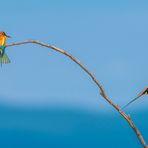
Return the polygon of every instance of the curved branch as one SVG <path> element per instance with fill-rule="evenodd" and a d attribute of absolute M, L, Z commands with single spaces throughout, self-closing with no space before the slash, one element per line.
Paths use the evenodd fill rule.
<path fill-rule="evenodd" d="M 113 102 L 106 94 L 104 90 L 94 75 L 79 61 L 73 56 L 71 54 L 64 50 L 60 48 L 50 45 L 46 43 L 41 42 L 37 40 L 25 40 L 27 41 L 18 42 L 10 44 L 7 44 L 6 47 L 8 47 L 18 45 L 32 43 L 38 44 L 45 47 L 50 48 L 67 56 L 68 57 L 78 65 L 91 77 L 93 81 L 97 86 L 100 90 L 100 93 L 103 98 L 112 106 L 113 106 L 116 111 L 126 120 L 131 128 L 132 128 L 136 135 L 139 141 L 144 148 L 148 148 L 148 146 L 142 136 L 140 132 L 136 127 L 132 120 L 131 119 L 126 113 L 122 111 L 120 107 Z"/>

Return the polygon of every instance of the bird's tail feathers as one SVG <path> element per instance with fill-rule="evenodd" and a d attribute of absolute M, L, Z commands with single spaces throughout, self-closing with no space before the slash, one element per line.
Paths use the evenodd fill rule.
<path fill-rule="evenodd" d="M 1 66 L 2 64 L 6 64 L 10 63 L 10 59 L 8 57 L 6 53 L 4 53 L 4 54 L 0 56 L 0 60 Z"/>

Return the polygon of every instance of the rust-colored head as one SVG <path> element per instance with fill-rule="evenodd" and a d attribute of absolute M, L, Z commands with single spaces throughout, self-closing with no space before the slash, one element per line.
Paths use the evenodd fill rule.
<path fill-rule="evenodd" d="M 0 32 L 0 36 L 4 36 L 9 38 L 11 37 L 5 34 L 7 33 L 3 32 Z"/>

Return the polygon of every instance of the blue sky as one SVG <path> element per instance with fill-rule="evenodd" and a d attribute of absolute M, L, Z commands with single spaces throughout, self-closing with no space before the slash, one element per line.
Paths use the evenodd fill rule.
<path fill-rule="evenodd" d="M 148 69 L 147 71 L 148 39 L 148 1 L 144 0 L 123 0 L 125 1 L 109 0 L 74 1 L 42 0 L 28 0 L 24 1 L 14 0 L 10 1 L 6 0 L 1 2 L 1 18 L 0 29 L 13 37 L 8 40 L 9 43 L 26 40 L 27 39 L 37 39 L 64 49 L 72 54 L 76 57 L 93 73 L 101 83 L 109 96 L 113 100 L 118 104 L 122 106 L 134 97 L 146 86 L 148 85 Z M 99 94 L 98 89 L 92 82 L 90 78 L 74 63 L 64 56 L 47 48 L 44 48 L 37 45 L 28 44 L 26 45 L 16 46 L 7 48 L 7 53 L 11 60 L 11 64 L 3 66 L 0 70 L 0 75 L 1 89 L 0 93 L 1 99 L 1 103 L 31 106 L 36 106 L 61 105 L 91 108 L 98 110 L 98 106 L 100 109 L 109 108 L 109 105 L 103 100 Z M 147 96 L 145 96 L 131 106 L 131 108 L 140 108 L 148 105 Z"/>

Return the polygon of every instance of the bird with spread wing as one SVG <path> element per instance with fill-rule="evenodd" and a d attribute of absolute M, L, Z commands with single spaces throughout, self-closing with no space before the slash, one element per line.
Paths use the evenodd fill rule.
<path fill-rule="evenodd" d="M 136 97 L 123 107 L 122 109 L 126 108 L 128 106 L 142 96 L 148 94 L 148 86 L 144 88 L 137 96 L 138 97 Z"/>

